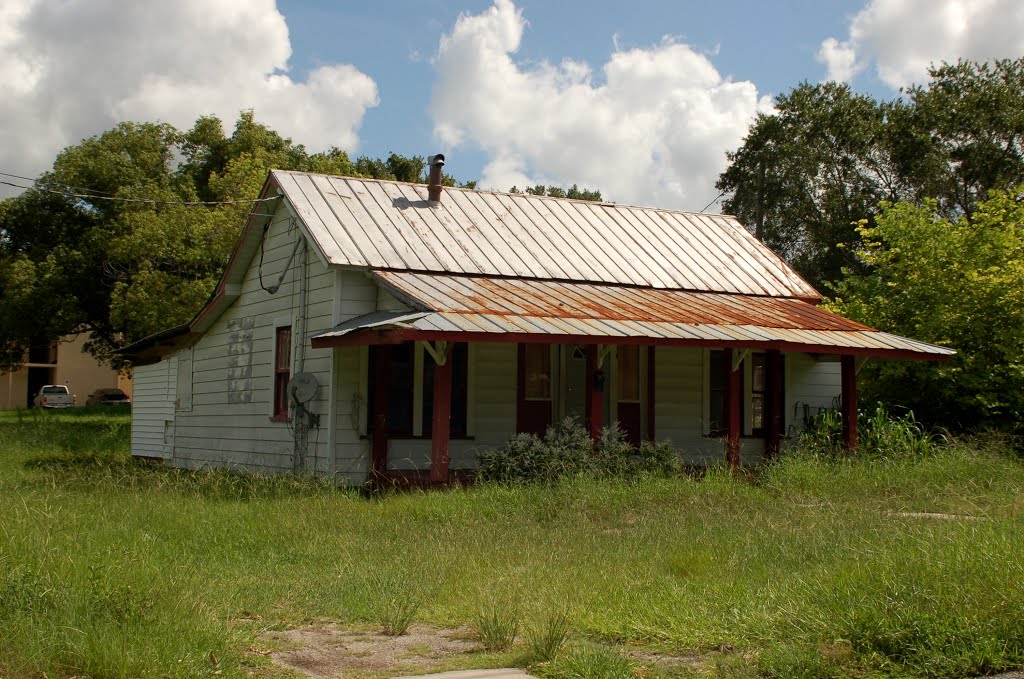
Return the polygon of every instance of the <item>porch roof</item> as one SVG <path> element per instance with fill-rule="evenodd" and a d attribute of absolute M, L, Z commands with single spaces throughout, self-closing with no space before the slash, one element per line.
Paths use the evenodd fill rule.
<path fill-rule="evenodd" d="M 411 308 L 399 311 L 380 311 L 354 318 L 311 338 L 315 348 L 421 340 L 502 342 L 635 344 L 773 349 L 818 353 L 866 355 L 889 358 L 943 360 L 956 353 L 949 349 L 875 330 L 799 299 L 546 280 L 385 271 L 372 272 L 374 279 Z"/>

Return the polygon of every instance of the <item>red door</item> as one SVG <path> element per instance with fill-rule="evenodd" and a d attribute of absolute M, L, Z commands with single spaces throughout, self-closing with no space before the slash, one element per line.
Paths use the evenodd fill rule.
<path fill-rule="evenodd" d="M 539 436 L 543 435 L 552 422 L 552 366 L 550 345 L 542 344 L 519 344 L 517 367 L 518 380 L 517 417 L 517 432 L 533 433 Z"/>

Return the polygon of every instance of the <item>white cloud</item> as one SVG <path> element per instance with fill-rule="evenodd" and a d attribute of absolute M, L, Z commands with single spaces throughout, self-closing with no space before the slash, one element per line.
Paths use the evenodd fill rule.
<path fill-rule="evenodd" d="M 175 2 L 124 2 L 120 0 L 0 0 L 0 80 L 6 89 L 0 105 L 0 169 L 33 176 L 48 168 L 57 151 L 124 120 L 159 120 L 187 130 L 199 115 L 215 113 L 230 127 L 241 109 L 254 108 L 258 120 L 316 150 L 332 145 L 351 150 L 358 144 L 357 131 L 366 110 L 379 102 L 376 82 L 349 64 L 325 65 L 311 72 L 305 81 L 296 81 L 286 73 L 291 50 L 287 24 L 272 0 L 179 0 Z"/>
<path fill-rule="evenodd" d="M 715 196 L 714 183 L 726 164 L 725 151 L 738 147 L 756 112 L 770 108 L 767 98 L 759 98 L 755 84 L 724 79 L 706 56 L 669 38 L 647 49 L 614 50 L 597 79 L 589 65 L 577 61 L 527 66 L 513 61 L 527 24 L 522 12 L 509 0 L 498 0 L 481 14 L 460 16 L 451 32 L 442 37 L 433 63 L 437 73 L 431 109 L 437 136 L 451 146 L 471 143 L 481 146 L 489 156 L 480 185 L 504 190 L 527 183 L 577 184 L 598 189 L 610 200 L 661 206 L 700 209 Z"/>
<path fill-rule="evenodd" d="M 827 78 L 848 81 L 858 72 L 873 66 L 879 78 L 894 89 L 925 81 L 930 63 L 952 62 L 960 58 L 982 61 L 998 58 L 1016 58 L 1024 53 L 1024 4 L 1017 0 L 871 0 L 851 21 L 848 37 L 843 41 L 831 37 L 823 41 L 817 58 L 828 68 Z"/>
<path fill-rule="evenodd" d="M 828 38 L 822 42 L 816 59 L 827 66 L 826 80 L 849 82 L 856 73 L 856 51 L 848 42 L 841 42 L 833 38 Z"/>

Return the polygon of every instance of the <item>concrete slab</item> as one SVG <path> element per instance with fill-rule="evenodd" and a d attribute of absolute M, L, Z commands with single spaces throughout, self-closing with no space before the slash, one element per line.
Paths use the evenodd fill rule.
<path fill-rule="evenodd" d="M 434 674 L 399 677 L 394 679 L 536 679 L 519 669 L 513 668 L 501 668 L 503 669 L 475 670 L 454 671 Z"/>

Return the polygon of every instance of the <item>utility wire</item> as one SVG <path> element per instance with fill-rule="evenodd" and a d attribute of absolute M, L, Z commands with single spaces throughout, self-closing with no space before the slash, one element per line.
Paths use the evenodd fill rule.
<path fill-rule="evenodd" d="M 106 195 L 110 196 L 114 195 L 109 192 L 96 190 L 60 182 L 53 182 L 53 184 L 66 188 L 71 189 L 85 193 L 100 195 Z M 41 181 L 40 177 L 34 178 L 16 174 L 4 172 L 0 172 L 0 176 L 15 178 L 31 182 L 35 185 Z"/>
<path fill-rule="evenodd" d="M 245 199 L 221 201 L 173 201 L 150 199 L 85 194 L 33 186 L 26 186 L 6 181 L 0 181 L 0 185 L 5 185 L 20 189 L 44 191 L 67 197 L 71 197 L 86 200 L 104 200 L 120 202 L 159 205 L 202 206 L 240 204 L 248 204 L 269 202 L 278 199 L 279 196 L 257 199 Z"/>
<path fill-rule="evenodd" d="M 725 195 L 726 191 L 724 189 L 720 194 L 710 201 L 699 213 L 703 213 L 709 208 L 717 201 Z"/>

